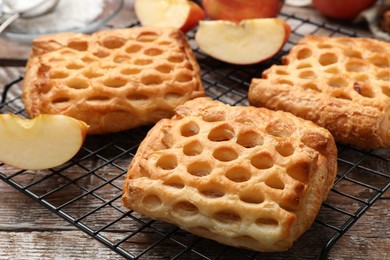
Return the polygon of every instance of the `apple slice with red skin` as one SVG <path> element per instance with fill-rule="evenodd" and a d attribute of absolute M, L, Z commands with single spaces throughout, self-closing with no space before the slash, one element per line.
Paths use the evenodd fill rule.
<path fill-rule="evenodd" d="M 201 21 L 195 37 L 196 42 L 201 50 L 213 58 L 232 64 L 243 65 L 255 64 L 273 57 L 283 46 L 286 42 L 291 32 L 290 26 L 283 20 L 276 18 L 265 18 L 263 19 L 250 19 L 244 20 L 238 23 L 220 20 L 208 21 Z"/>
<path fill-rule="evenodd" d="M 242 20 L 248 19 L 263 18 L 276 18 L 280 12 L 284 2 L 283 0 L 202 0 L 202 5 L 204 9 L 206 14 L 210 19 L 215 20 L 226 20 L 238 22 Z"/>
<path fill-rule="evenodd" d="M 28 119 L 12 114 L 0 114 L 0 162 L 20 169 L 37 170 L 46 169 L 58 166 L 70 160 L 80 149 L 85 139 L 88 129 L 87 124 L 79 120 L 63 115 L 52 115 L 42 114 L 32 119 Z"/>
<path fill-rule="evenodd" d="M 180 29 L 184 32 L 186 32 L 192 29 L 198 25 L 200 20 L 202 20 L 205 18 L 205 14 L 203 10 L 200 6 L 193 2 L 188 0 L 136 0 L 134 6 L 136 15 L 142 26 L 167 27 L 172 27 Z"/>

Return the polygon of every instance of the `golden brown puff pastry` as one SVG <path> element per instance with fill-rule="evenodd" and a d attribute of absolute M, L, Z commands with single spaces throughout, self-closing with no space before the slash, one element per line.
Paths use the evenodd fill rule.
<path fill-rule="evenodd" d="M 313 222 L 334 181 L 337 169 L 337 150 L 332 136 L 327 130 L 307 121 L 285 112 L 252 107 L 234 107 L 206 98 L 197 98 L 177 108 L 175 116 L 171 119 L 163 119 L 152 128 L 141 144 L 129 167 L 123 190 L 122 202 L 126 207 L 153 218 L 173 223 L 190 232 L 229 245 L 266 252 L 283 251 L 291 247 L 293 243 Z"/>
<path fill-rule="evenodd" d="M 283 65 L 275 65 L 263 72 L 262 79 L 253 79 L 249 91 L 249 100 L 252 105 L 266 107 L 270 109 L 288 111 L 298 116 L 312 121 L 319 125 L 328 129 L 333 135 L 336 141 L 366 148 L 390 147 L 390 43 L 364 38 L 336 38 L 315 36 L 311 35 L 304 38 L 293 47 L 288 55 L 283 58 Z"/>
<path fill-rule="evenodd" d="M 102 31 L 89 35 L 74 33 L 64 33 L 39 37 L 33 41 L 32 52 L 29 59 L 23 87 L 23 100 L 28 114 L 31 118 L 42 113 L 67 115 L 84 121 L 90 125 L 89 133 L 103 133 L 116 132 L 133 128 L 142 125 L 154 123 L 163 118 L 172 116 L 174 108 L 188 100 L 204 95 L 199 66 L 185 36 L 180 30 L 171 28 L 158 28 L 138 27 L 134 28 Z"/>

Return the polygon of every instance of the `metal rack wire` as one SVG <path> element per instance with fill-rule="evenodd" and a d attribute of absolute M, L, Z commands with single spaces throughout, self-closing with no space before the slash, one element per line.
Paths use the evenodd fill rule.
<path fill-rule="evenodd" d="M 121 189 L 128 166 L 135 153 L 140 142 L 145 136 L 150 127 L 141 127 L 133 130 L 113 135 L 88 136 L 80 152 L 69 162 L 56 168 L 37 172 L 16 169 L 0 163 L 0 179 L 24 193 L 89 235 L 124 257 L 130 259 L 147 259 L 153 257 L 173 259 L 234 259 L 257 258 L 278 259 L 286 257 L 290 259 L 304 257 L 325 259 L 334 244 L 390 186 L 390 149 L 382 149 L 367 151 L 348 146 L 338 145 L 339 155 L 338 160 L 339 168 L 336 181 L 314 224 L 295 244 L 289 251 L 279 254 L 263 254 L 222 245 L 190 234 L 172 225 L 152 220 L 135 212 L 126 210 L 120 203 Z M 208 96 L 232 105 L 247 105 L 247 91 L 251 78 L 260 76 L 261 72 L 272 64 L 279 63 L 282 56 L 305 34 L 314 34 L 332 36 L 357 36 L 357 34 L 328 24 L 321 24 L 283 13 L 280 17 L 284 19 L 293 27 L 291 37 L 281 52 L 271 60 L 252 66 L 234 66 L 212 59 L 198 49 L 194 41 L 194 32 L 189 32 L 187 36 L 201 66 L 204 85 Z M 0 113 L 12 113 L 25 115 L 23 103 L 20 99 L 22 76 L 4 86 L 0 108 Z M 307 248 L 319 248 L 308 252 Z M 315 246 L 307 246 L 311 242 Z"/>

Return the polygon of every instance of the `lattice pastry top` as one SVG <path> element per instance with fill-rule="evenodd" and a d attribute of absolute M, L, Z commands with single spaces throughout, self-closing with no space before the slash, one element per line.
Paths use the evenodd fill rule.
<path fill-rule="evenodd" d="M 90 133 L 102 133 L 122 131 L 142 125 L 156 122 L 163 117 L 172 117 L 174 108 L 188 100 L 204 95 L 200 74 L 200 69 L 198 64 L 184 34 L 180 30 L 168 28 L 155 28 L 140 27 L 136 28 L 101 31 L 90 35 L 74 33 L 64 33 L 39 37 L 33 41 L 32 53 L 29 59 L 23 87 L 23 99 L 28 115 L 33 117 L 41 113 L 58 114 L 63 114 L 77 118 L 84 121 L 90 125 Z"/>
<path fill-rule="evenodd" d="M 152 128 L 140 146 L 129 167 L 124 187 L 122 201 L 125 206 L 153 218 L 173 223 L 195 234 L 230 245 L 268 252 L 287 250 L 292 244 L 313 222 L 334 181 L 337 165 L 337 152 L 334 140 L 329 132 L 313 123 L 284 112 L 251 107 L 234 107 L 206 98 L 198 98 L 176 108 L 176 115 L 171 119 L 163 119 Z"/>
<path fill-rule="evenodd" d="M 283 65 L 275 65 L 263 72 L 262 79 L 253 79 L 249 91 L 249 100 L 252 105 L 263 106 L 271 109 L 288 111 L 300 117 L 311 120 L 329 130 L 338 142 L 347 143 L 366 148 L 390 147 L 390 43 L 364 38 L 335 38 L 315 36 L 311 35 L 304 38 L 293 47 L 288 55 L 283 58 Z"/>

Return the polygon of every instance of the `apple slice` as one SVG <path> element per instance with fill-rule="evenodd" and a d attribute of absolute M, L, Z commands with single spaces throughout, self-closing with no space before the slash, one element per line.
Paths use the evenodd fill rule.
<path fill-rule="evenodd" d="M 87 124 L 81 121 L 67 116 L 42 114 L 30 120 L 22 117 L 11 114 L 0 114 L 0 162 L 22 169 L 37 170 L 50 168 L 58 166 L 70 160 L 80 149 L 85 139 L 88 128 Z"/>
<path fill-rule="evenodd" d="M 290 26 L 282 20 L 277 18 L 262 18 L 260 19 L 251 19 L 243 20 L 238 23 L 220 20 L 210 21 L 201 21 L 195 37 L 196 42 L 203 51 L 214 58 L 228 63 L 240 65 L 245 65 L 257 63 L 263 61 L 272 57 L 280 50 L 287 40 L 290 34 Z"/>
<path fill-rule="evenodd" d="M 184 33 L 190 30 L 199 24 L 199 21 L 205 19 L 205 14 L 203 10 L 200 6 L 193 2 L 188 0 L 136 0 L 134 6 L 136 15 L 140 22 L 144 26 L 169 27 L 180 28 Z"/>
<path fill-rule="evenodd" d="M 248 19 L 263 18 L 273 18 L 277 17 L 284 3 L 284 0 L 202 0 L 202 5 L 204 9 L 206 14 L 210 19 L 215 20 L 226 20 L 238 22 L 242 20 Z"/>

